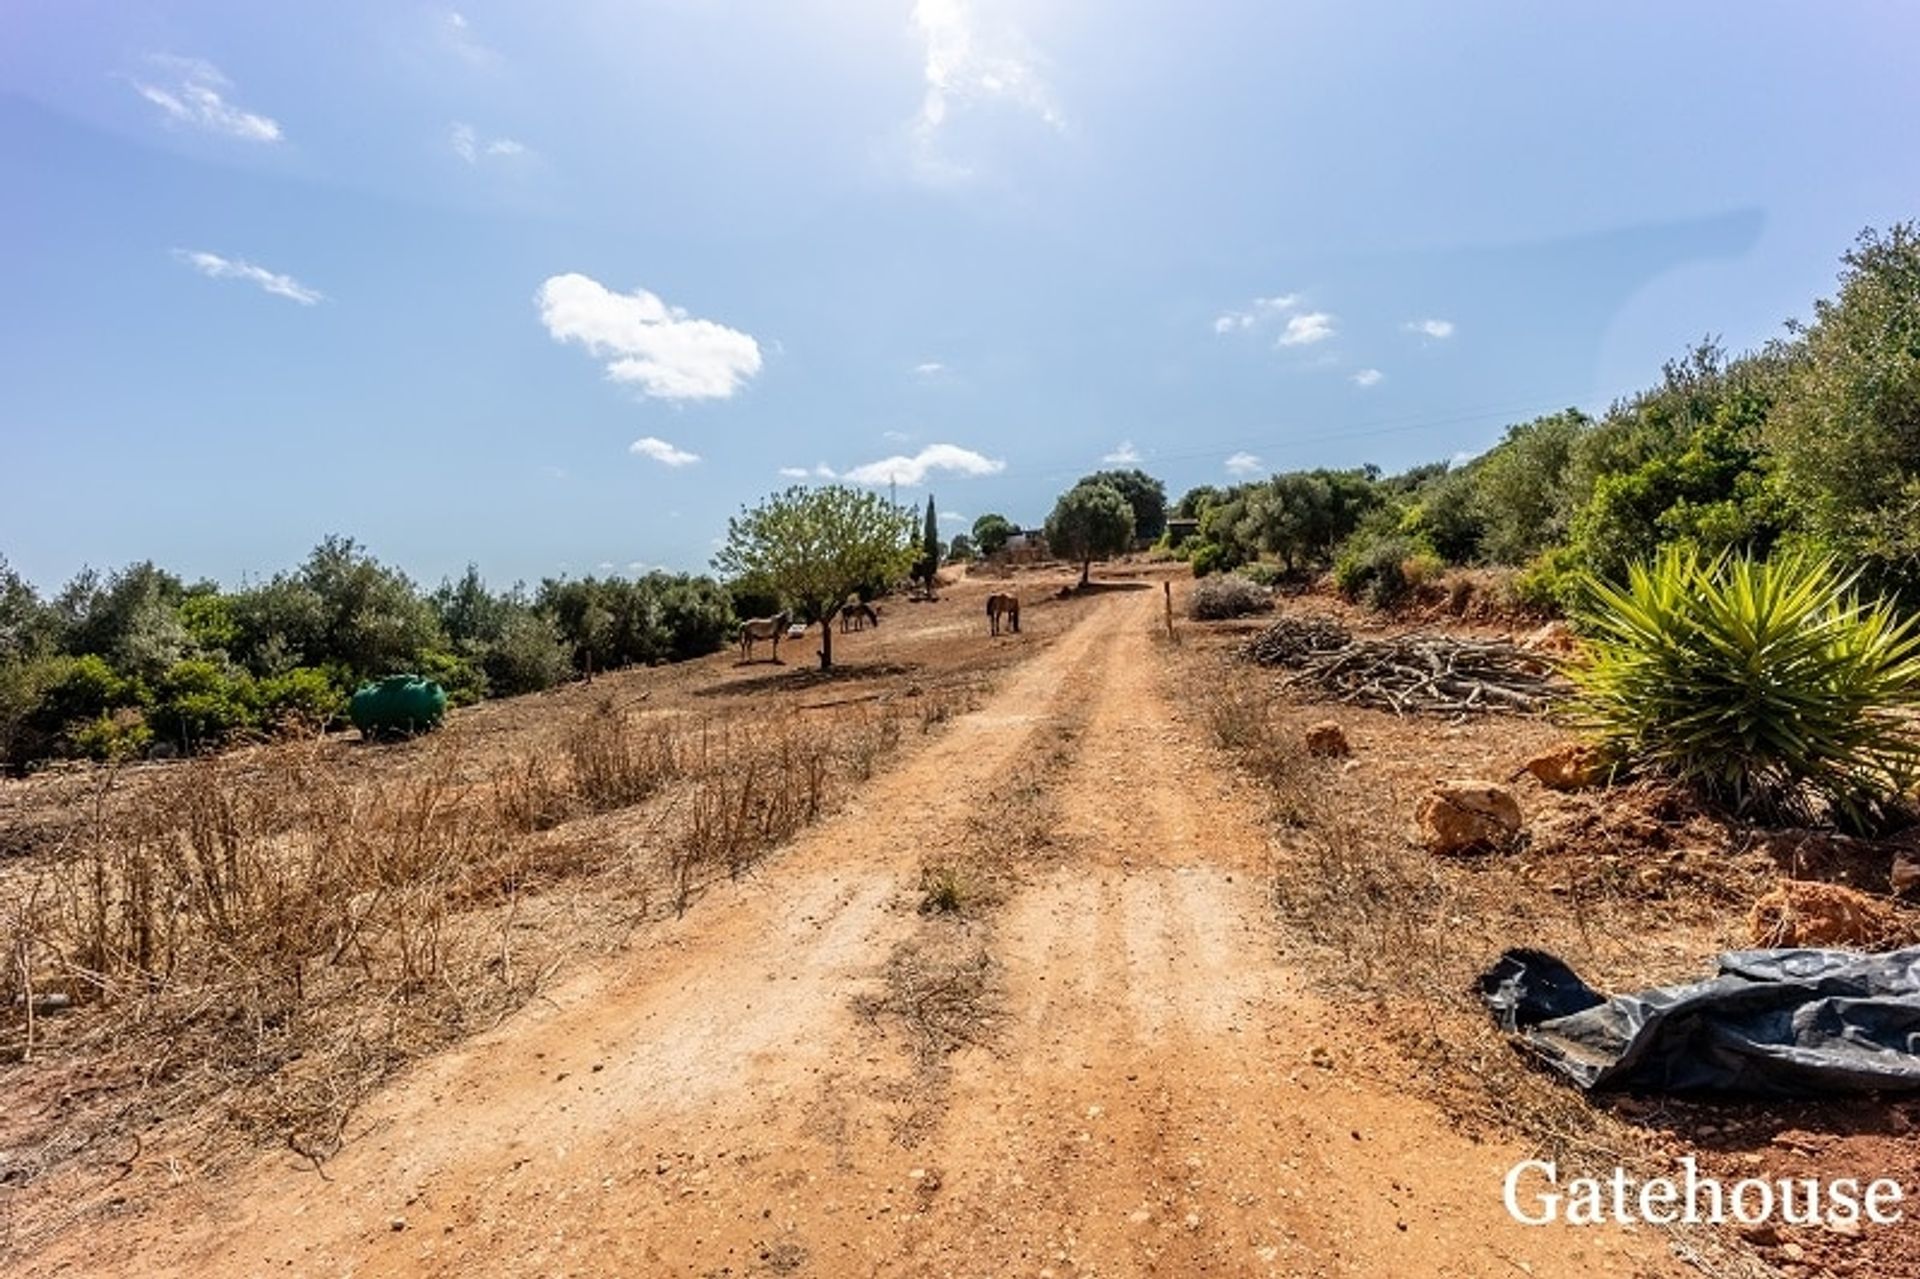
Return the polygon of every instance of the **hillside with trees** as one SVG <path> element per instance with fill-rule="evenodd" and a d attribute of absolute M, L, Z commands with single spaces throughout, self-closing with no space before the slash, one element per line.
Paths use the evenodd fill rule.
<path fill-rule="evenodd" d="M 1288 573 L 1331 571 L 1343 591 L 1386 607 L 1398 603 L 1425 574 L 1460 565 L 1514 566 L 1516 602 L 1554 611 L 1573 602 L 1583 570 L 1610 581 L 1669 546 L 1700 552 L 1797 550 L 1860 566 L 1865 587 L 1920 603 L 1920 227 L 1910 223 L 1864 232 L 1844 258 L 1838 292 L 1762 350 L 1732 356 L 1710 338 L 1666 365 L 1658 383 L 1593 417 L 1572 408 L 1512 426 L 1492 450 L 1459 466 L 1439 462 L 1389 476 L 1372 467 L 1282 473 L 1256 483 L 1191 489 L 1174 507 L 1175 516 L 1200 520 L 1198 535 L 1174 550 L 1202 575 L 1265 561 Z"/>

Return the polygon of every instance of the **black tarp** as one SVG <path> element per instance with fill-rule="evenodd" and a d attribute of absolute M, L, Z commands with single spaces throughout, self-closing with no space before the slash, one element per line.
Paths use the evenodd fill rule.
<path fill-rule="evenodd" d="M 1542 951 L 1511 949 L 1479 979 L 1479 991 L 1499 1024 L 1554 1069 L 1585 1089 L 1654 1093 L 1725 1092 L 1781 1098 L 1920 1089 L 1920 947 L 1882 954 L 1806 949 L 1732 951 L 1720 955 L 1718 976 L 1693 984 L 1606 997 L 1592 990 L 1565 963 Z"/>

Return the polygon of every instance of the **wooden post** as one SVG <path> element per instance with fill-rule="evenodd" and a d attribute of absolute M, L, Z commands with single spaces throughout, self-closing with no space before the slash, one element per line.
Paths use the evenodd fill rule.
<path fill-rule="evenodd" d="M 1165 606 L 1165 619 L 1168 637 L 1171 641 L 1175 638 L 1172 601 L 1171 600 L 1171 583 L 1163 580 L 1163 586 Z"/>

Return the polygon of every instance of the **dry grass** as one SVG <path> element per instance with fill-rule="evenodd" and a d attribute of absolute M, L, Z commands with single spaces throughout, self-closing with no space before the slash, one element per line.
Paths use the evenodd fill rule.
<path fill-rule="evenodd" d="M 905 1033 L 922 1074 L 939 1075 L 947 1055 L 964 1046 L 987 1045 L 999 1016 L 999 973 L 984 941 L 957 930 L 945 930 L 902 944 L 890 958 L 884 973 L 884 992 L 860 1001 L 859 1010 L 878 1023 L 895 1025 Z"/>
<path fill-rule="evenodd" d="M 551 746 L 491 755 L 470 741 L 430 739 L 379 757 L 318 742 L 190 761 L 137 780 L 100 773 L 60 842 L 0 867 L 0 1085 L 14 1101 L 0 1136 L 0 1182 L 17 1191 L 78 1158 L 117 1161 L 163 1124 L 204 1169 L 252 1143 L 285 1144 L 319 1162 L 336 1150 L 352 1108 L 402 1063 L 497 1021 L 535 994 L 576 948 L 613 946 L 645 920 L 686 908 L 711 882 L 737 875 L 831 809 L 849 788 L 899 757 L 905 724 L 931 733 L 972 695 L 941 690 L 818 716 L 759 713 L 634 716 L 604 700 L 577 714 Z"/>
<path fill-rule="evenodd" d="M 1265 677 L 1223 664 L 1216 655 L 1187 662 L 1177 676 L 1216 744 L 1263 784 L 1280 838 L 1270 886 L 1273 908 L 1299 960 L 1329 994 L 1344 1003 L 1365 1005 L 1389 1045 L 1365 1067 L 1441 1102 L 1468 1130 L 1512 1134 L 1575 1167 L 1600 1168 L 1655 1159 L 1656 1143 L 1646 1132 L 1590 1105 L 1583 1095 L 1530 1066 L 1498 1033 L 1473 992 L 1476 975 L 1507 945 L 1544 945 L 1600 977 L 1630 968 L 1643 975 L 1676 959 L 1649 937 L 1700 904 L 1690 900 L 1650 900 L 1642 880 L 1596 856 L 1587 874 L 1585 851 L 1556 846 L 1528 863 L 1513 857 L 1454 862 L 1430 856 L 1410 838 L 1411 797 L 1336 760 L 1313 758 L 1303 748 L 1304 721 L 1325 711 L 1288 702 Z M 1430 734 L 1432 727 L 1409 722 L 1405 732 Z"/>

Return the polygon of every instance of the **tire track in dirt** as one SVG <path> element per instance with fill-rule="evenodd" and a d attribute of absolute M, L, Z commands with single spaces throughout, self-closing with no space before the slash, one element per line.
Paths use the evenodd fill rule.
<path fill-rule="evenodd" d="M 1183 736 L 1160 691 L 1152 636 L 1159 600 L 1134 596 L 1095 680 L 1099 692 L 1057 810 L 1075 853 L 1010 902 L 996 922 L 1010 1031 L 993 1052 L 968 1051 L 956 1060 L 946 1121 L 928 1143 L 946 1158 L 939 1201 L 903 1234 L 904 1267 L 878 1266 L 873 1273 L 997 1275 L 1651 1275 L 1678 1272 L 1650 1234 L 1529 1232 L 1505 1217 L 1499 1179 L 1521 1152 L 1470 1143 L 1433 1108 L 1341 1074 L 1336 1057 L 1342 1040 L 1368 1031 L 1306 993 L 1280 964 L 1264 889 L 1268 850 L 1260 816 L 1213 778 L 1211 754 Z"/>
<path fill-rule="evenodd" d="M 282 1154 L 223 1184 L 175 1186 L 155 1212 L 53 1247 L 30 1261 L 27 1273 L 555 1274 L 576 1263 L 597 1274 L 616 1262 L 648 1273 L 702 1273 L 676 1264 L 687 1223 L 734 1173 L 774 1179 L 783 1183 L 813 1166 L 851 1170 L 870 1124 L 889 1130 L 912 1107 L 913 1067 L 853 1010 L 890 952 L 916 929 L 913 889 L 923 851 L 968 837 L 969 798 L 1013 770 L 1035 736 L 1075 710 L 1089 685 L 1075 675 L 1110 634 L 1101 625 L 1080 624 L 1015 669 L 991 698 L 750 875 L 707 892 L 686 918 L 659 927 L 629 954 L 573 979 L 500 1027 L 418 1067 L 361 1114 L 323 1180 Z"/>
<path fill-rule="evenodd" d="M 1280 964 L 1261 882 L 1267 850 L 1259 813 L 1211 780 L 1211 755 L 1182 736 L 1159 691 L 1152 640 L 1158 595 L 1117 593 L 1010 675 L 992 698 L 745 881 L 716 888 L 683 919 L 487 1035 L 412 1072 L 367 1110 L 324 1182 L 275 1158 L 220 1186 L 186 1185 L 148 1216 L 109 1225 L 31 1261 L 25 1273 L 384 1275 L 1074 1275 L 1653 1275 L 1673 1272 L 1651 1235 L 1527 1232 L 1504 1218 L 1497 1178 L 1520 1152 L 1468 1142 L 1432 1108 L 1313 1064 L 1313 1050 L 1365 1032 L 1304 993 Z M 934 927 L 915 913 L 920 860 L 978 840 L 974 801 L 1028 768 L 1048 729 L 1072 724 L 1073 747 L 1046 779 L 1059 840 L 986 924 L 943 923 L 995 951 L 1000 1035 L 945 1057 L 935 1087 L 901 1035 L 858 1010 L 884 994 L 887 960 Z"/>

